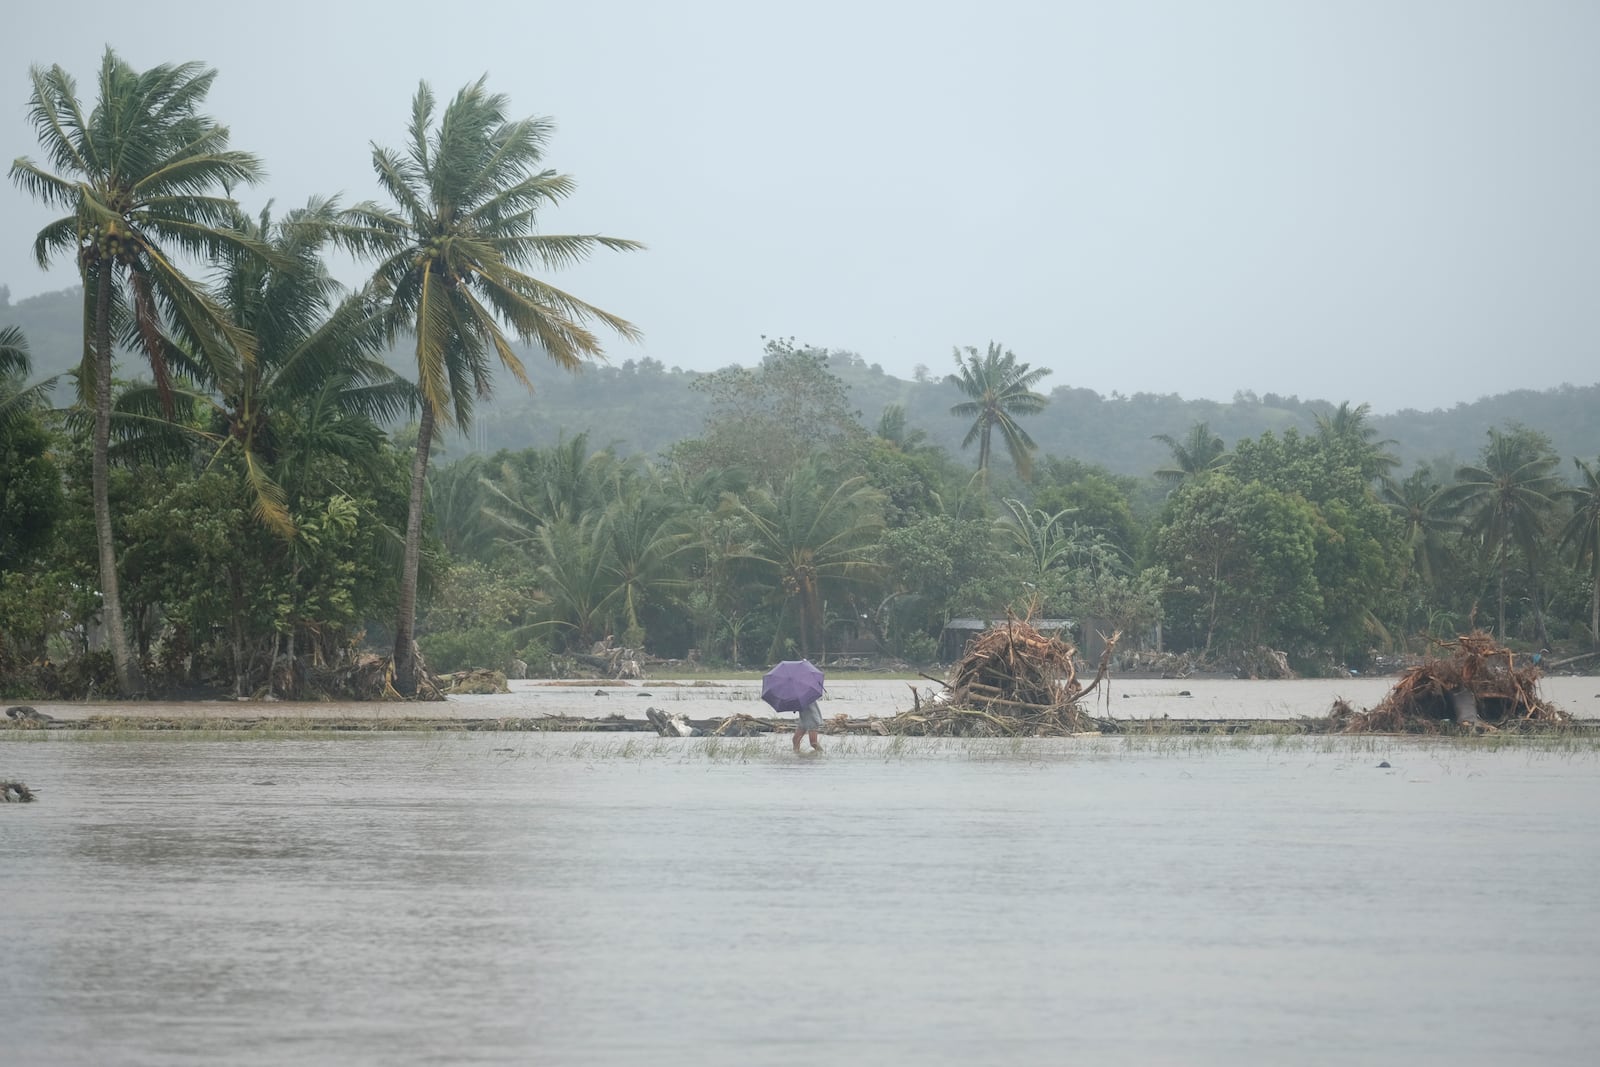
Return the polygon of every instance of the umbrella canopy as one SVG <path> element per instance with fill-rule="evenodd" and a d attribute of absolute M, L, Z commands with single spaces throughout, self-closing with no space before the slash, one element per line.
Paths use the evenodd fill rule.
<path fill-rule="evenodd" d="M 825 692 L 823 672 L 807 659 L 782 661 L 768 671 L 763 679 L 761 697 L 778 712 L 797 712 L 821 697 Z"/>

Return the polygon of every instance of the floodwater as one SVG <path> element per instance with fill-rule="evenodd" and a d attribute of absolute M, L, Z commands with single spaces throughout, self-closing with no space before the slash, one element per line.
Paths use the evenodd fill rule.
<path fill-rule="evenodd" d="M 445 703 L 304 703 L 211 701 L 116 703 L 36 704 L 37 709 L 62 719 L 111 714 L 133 717 L 191 716 L 354 717 L 522 718 L 552 715 L 645 717 L 645 709 L 652 706 L 693 718 L 711 718 L 743 712 L 766 716 L 771 712 L 759 699 L 760 681 L 711 680 L 699 681 L 643 681 L 600 685 L 542 681 L 512 681 L 509 694 L 452 697 Z M 1113 678 L 1105 691 L 1090 695 L 1096 712 L 1119 718 L 1234 718 L 1287 719 L 1325 716 L 1337 697 L 1361 708 L 1379 703 L 1396 679 L 1373 676 L 1342 679 L 1261 680 Z M 855 679 L 831 680 L 822 705 L 825 716 L 888 716 L 914 708 L 914 691 L 924 700 L 940 688 L 926 679 L 909 680 Z M 1542 679 L 1541 694 L 1580 718 L 1600 718 L 1600 677 L 1561 676 Z"/>
<path fill-rule="evenodd" d="M 39 803 L 0 806 L 0 1047 L 11 1064 L 626 1064 L 673 1065 L 926 1064 L 1591 1064 L 1600 1041 L 1600 926 L 1593 911 L 1600 880 L 1600 757 L 1591 746 L 1494 746 L 1373 738 L 959 740 L 840 738 L 822 756 L 793 756 L 784 736 L 731 741 L 580 734 L 383 734 L 336 740 L 195 740 L 0 733 L 0 775 L 32 785 Z"/>

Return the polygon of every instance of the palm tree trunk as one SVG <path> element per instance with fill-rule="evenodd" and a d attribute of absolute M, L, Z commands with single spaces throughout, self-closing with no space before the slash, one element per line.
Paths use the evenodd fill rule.
<path fill-rule="evenodd" d="M 1591 637 L 1595 651 L 1600 651 L 1600 572 L 1597 572 L 1594 578 L 1591 602 Z"/>
<path fill-rule="evenodd" d="M 1208 657 L 1213 642 L 1214 634 L 1218 621 L 1218 605 L 1220 586 L 1220 561 L 1215 563 L 1211 582 L 1211 595 L 1206 636 L 1201 659 Z"/>
<path fill-rule="evenodd" d="M 402 696 L 410 697 L 416 695 L 418 684 L 416 648 L 414 638 L 416 599 L 420 553 L 421 532 L 426 474 L 435 420 L 432 405 L 423 401 L 418 438 L 414 457 L 399 599 L 399 617 L 396 629 L 394 659 L 395 687 Z"/>
<path fill-rule="evenodd" d="M 102 265 L 96 284 L 94 353 L 95 369 L 95 407 L 92 443 L 91 484 L 102 599 L 102 623 L 106 631 L 120 694 L 130 698 L 143 690 L 143 681 L 129 648 L 124 622 L 109 505 L 109 435 L 112 391 L 110 325 L 111 282 L 109 265 Z"/>
<path fill-rule="evenodd" d="M 1537 573 L 1530 556 L 1530 572 L 1531 600 L 1535 623 L 1536 633 L 1536 638 L 1541 648 L 1548 648 L 1550 643 L 1543 608 L 1541 591 Z"/>
<path fill-rule="evenodd" d="M 1504 645 L 1506 638 L 1505 615 L 1505 589 L 1506 571 L 1508 566 L 1505 554 L 1502 547 L 1499 563 L 1498 574 L 1497 597 L 1499 642 Z"/>

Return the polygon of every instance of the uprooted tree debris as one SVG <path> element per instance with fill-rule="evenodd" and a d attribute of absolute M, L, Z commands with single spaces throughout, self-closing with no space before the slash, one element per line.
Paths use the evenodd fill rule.
<path fill-rule="evenodd" d="M 1090 716 L 1080 703 L 1104 681 L 1121 631 L 1108 638 L 1093 680 L 1086 687 L 1077 678 L 1076 649 L 1060 637 L 1045 635 L 1023 620 L 1013 618 L 975 637 L 952 669 L 945 693 L 924 702 L 917 694 L 913 710 L 883 721 L 886 733 L 941 736 L 1056 736 L 1118 729 L 1109 719 Z"/>
<path fill-rule="evenodd" d="M 5 781 L 0 781 L 0 803 L 7 802 L 31 802 L 35 800 L 35 796 L 26 784 L 21 782 Z"/>
<path fill-rule="evenodd" d="M 1497 645 L 1491 635 L 1479 630 L 1439 644 L 1450 655 L 1427 661 L 1406 671 L 1380 704 L 1366 711 L 1357 711 L 1342 700 L 1335 703 L 1329 717 L 1345 733 L 1437 733 L 1449 726 L 1487 731 L 1565 728 L 1573 722 L 1571 715 L 1539 697 L 1537 690 L 1542 671 L 1531 663 L 1518 666 L 1516 653 Z"/>

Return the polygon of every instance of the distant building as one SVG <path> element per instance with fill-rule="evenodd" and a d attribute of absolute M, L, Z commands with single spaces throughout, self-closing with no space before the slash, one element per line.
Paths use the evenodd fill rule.
<path fill-rule="evenodd" d="M 962 617 L 949 620 L 940 635 L 939 656 L 942 662 L 951 662 L 959 658 L 964 653 L 967 643 L 986 630 L 1004 626 L 1008 621 L 1005 617 L 984 619 L 973 617 Z M 1063 619 L 1031 619 L 1026 623 L 1041 633 L 1069 634 L 1075 624 L 1073 620 Z"/>

